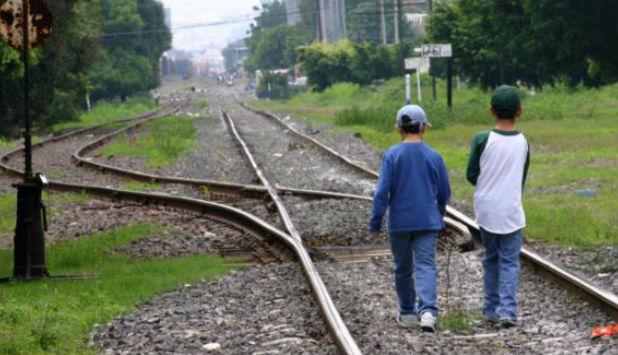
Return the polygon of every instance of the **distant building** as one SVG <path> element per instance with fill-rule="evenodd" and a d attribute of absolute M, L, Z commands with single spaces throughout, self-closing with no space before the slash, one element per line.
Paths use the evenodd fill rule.
<path fill-rule="evenodd" d="M 286 7 L 287 13 L 287 23 L 291 25 L 294 25 L 300 23 L 302 19 L 301 16 L 299 9 L 300 0 L 284 0 L 284 3 Z"/>
<path fill-rule="evenodd" d="M 172 22 L 171 9 L 166 7 L 165 9 L 164 7 L 165 23 L 166 25 L 171 31 L 172 27 Z"/>

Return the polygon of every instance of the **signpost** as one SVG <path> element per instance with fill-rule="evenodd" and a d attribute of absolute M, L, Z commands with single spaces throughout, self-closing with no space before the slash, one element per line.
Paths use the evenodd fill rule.
<path fill-rule="evenodd" d="M 451 44 L 426 44 L 414 49 L 415 52 L 420 54 L 424 58 L 447 58 L 447 104 L 450 109 L 452 106 L 452 59 L 453 53 Z M 435 98 L 435 81 L 434 83 L 434 100 Z"/>
<path fill-rule="evenodd" d="M 24 64 L 24 119 L 25 129 L 24 133 L 25 161 L 24 179 L 22 183 L 18 184 L 17 217 L 14 242 L 14 264 L 13 277 L 17 279 L 28 279 L 41 278 L 49 276 L 45 263 L 44 225 L 46 224 L 45 210 L 42 200 L 42 190 L 47 181 L 42 175 L 34 175 L 32 165 L 32 147 L 31 126 L 29 109 L 30 63 L 29 51 L 46 42 L 50 37 L 52 30 L 52 15 L 44 0 L 8 0 L 0 8 L 0 35 L 15 49 L 21 51 Z"/>
<path fill-rule="evenodd" d="M 418 103 L 422 103 L 422 95 L 421 80 L 420 73 L 422 68 L 426 68 L 429 64 L 428 58 L 405 58 L 405 70 L 416 70 L 417 85 L 417 89 Z"/>

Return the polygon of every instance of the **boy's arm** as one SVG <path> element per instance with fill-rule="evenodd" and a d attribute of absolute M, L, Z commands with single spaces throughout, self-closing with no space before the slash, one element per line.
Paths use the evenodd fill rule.
<path fill-rule="evenodd" d="M 480 163 L 481 156 L 485 148 L 487 141 L 490 132 L 482 132 L 475 135 L 472 141 L 471 146 L 469 159 L 467 167 L 466 179 L 473 185 L 476 186 L 478 178 L 481 172 Z"/>
<path fill-rule="evenodd" d="M 373 208 L 372 217 L 369 224 L 369 228 L 371 232 L 380 232 L 382 225 L 382 221 L 388 206 L 389 195 L 391 180 L 391 161 L 387 152 L 384 156 L 379 176 L 373 201 Z"/>
<path fill-rule="evenodd" d="M 438 190 L 437 199 L 438 207 L 440 212 L 443 217 L 446 215 L 446 207 L 451 197 L 451 190 L 450 183 L 446 166 L 444 161 L 442 157 L 440 157 L 438 167 Z"/>

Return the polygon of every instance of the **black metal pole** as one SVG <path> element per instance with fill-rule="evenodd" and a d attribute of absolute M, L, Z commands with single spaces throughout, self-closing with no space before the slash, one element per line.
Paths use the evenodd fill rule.
<path fill-rule="evenodd" d="M 23 21 L 23 50 L 22 48 L 24 67 L 24 110 L 25 130 L 24 134 L 25 154 L 25 181 L 33 177 L 32 160 L 32 150 L 31 125 L 29 111 L 29 96 L 30 74 L 29 43 L 29 0 L 23 0 L 22 5 Z"/>
<path fill-rule="evenodd" d="M 447 103 L 449 108 L 453 107 L 452 106 L 452 79 L 453 75 L 452 68 L 452 57 L 449 57 L 447 61 Z"/>
<path fill-rule="evenodd" d="M 44 207 L 42 200 L 43 181 L 33 175 L 32 161 L 31 125 L 29 111 L 29 96 L 30 74 L 29 47 L 30 43 L 29 32 L 29 0 L 22 0 L 23 42 L 22 50 L 24 65 L 24 110 L 25 130 L 24 134 L 25 156 L 25 168 L 24 181 L 17 185 L 18 194 L 17 199 L 17 217 L 14 241 L 14 261 L 13 278 L 18 279 L 27 279 L 43 278 L 49 276 L 45 263 L 45 243 L 44 234 L 45 226 Z"/>

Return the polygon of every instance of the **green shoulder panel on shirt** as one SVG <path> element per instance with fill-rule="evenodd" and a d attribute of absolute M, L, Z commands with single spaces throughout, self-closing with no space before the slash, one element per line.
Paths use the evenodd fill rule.
<path fill-rule="evenodd" d="M 484 131 L 476 134 L 472 140 L 466 175 L 467 179 L 472 185 L 476 185 L 478 178 L 480 174 L 480 162 L 481 156 L 484 150 L 488 140 L 491 131 Z"/>

